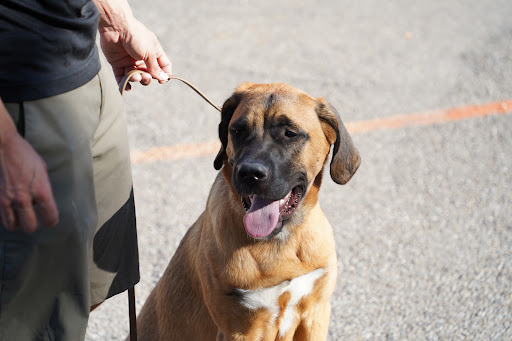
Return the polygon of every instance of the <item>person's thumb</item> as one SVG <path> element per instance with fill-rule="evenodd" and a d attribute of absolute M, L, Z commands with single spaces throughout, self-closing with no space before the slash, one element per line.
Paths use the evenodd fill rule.
<path fill-rule="evenodd" d="M 165 82 L 169 80 L 169 76 L 160 68 L 157 58 L 154 56 L 152 56 L 146 60 L 145 61 L 146 67 L 147 65 L 147 70 L 151 75 L 154 78 L 161 82 Z"/>

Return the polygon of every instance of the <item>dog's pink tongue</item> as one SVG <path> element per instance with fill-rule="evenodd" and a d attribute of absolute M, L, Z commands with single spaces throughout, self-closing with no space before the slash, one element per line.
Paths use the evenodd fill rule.
<path fill-rule="evenodd" d="M 244 217 L 244 223 L 246 231 L 250 236 L 257 238 L 263 238 L 269 235 L 276 227 L 279 217 L 279 200 L 275 201 L 266 200 L 258 196 L 253 196 L 251 207 Z"/>

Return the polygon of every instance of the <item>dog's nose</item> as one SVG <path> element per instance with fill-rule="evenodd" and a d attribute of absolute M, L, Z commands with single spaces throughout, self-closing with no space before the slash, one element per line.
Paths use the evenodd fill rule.
<path fill-rule="evenodd" d="M 254 181 L 259 182 L 263 181 L 267 179 L 269 174 L 269 167 L 259 162 L 245 162 L 237 166 L 237 170 L 240 180 L 245 181 Z"/>

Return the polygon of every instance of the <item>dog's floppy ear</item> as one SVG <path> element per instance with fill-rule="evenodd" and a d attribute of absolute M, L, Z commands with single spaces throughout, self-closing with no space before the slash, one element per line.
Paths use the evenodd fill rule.
<path fill-rule="evenodd" d="M 221 121 L 218 127 L 219 137 L 222 145 L 214 161 L 214 166 L 216 170 L 220 170 L 227 156 L 226 151 L 228 140 L 228 129 L 229 123 L 240 101 L 243 94 L 243 91 L 253 85 L 255 83 L 246 82 L 239 85 L 231 97 L 226 100 L 223 105 L 221 113 Z"/>
<path fill-rule="evenodd" d="M 322 124 L 323 129 L 326 136 L 333 147 L 333 154 L 330 169 L 331 178 L 338 184 L 345 184 L 350 180 L 357 170 L 361 161 L 359 152 L 355 147 L 350 136 L 339 115 L 335 108 L 322 98 L 318 98 L 316 110 L 318 116 Z"/>
<path fill-rule="evenodd" d="M 226 153 L 226 149 L 228 141 L 228 126 L 232 116 L 238 105 L 240 101 L 240 94 L 234 93 L 231 97 L 227 99 L 223 105 L 221 113 L 221 121 L 218 127 L 219 138 L 221 142 L 221 147 L 214 161 L 214 166 L 216 170 L 220 170 L 227 156 Z"/>

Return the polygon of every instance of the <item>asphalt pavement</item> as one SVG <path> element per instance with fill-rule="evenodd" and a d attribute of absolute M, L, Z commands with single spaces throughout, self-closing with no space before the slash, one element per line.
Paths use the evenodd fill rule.
<path fill-rule="evenodd" d="M 320 202 L 335 232 L 339 269 L 337 288 L 331 300 L 332 310 L 328 340 L 512 340 L 512 104 L 512 45 L 512 0 L 356 1 L 217 1 L 208 3 L 195 0 L 173 2 L 135 0 L 130 3 L 136 16 L 157 35 L 173 63 L 174 74 L 191 81 L 220 106 L 240 82 L 286 82 L 316 97 L 324 97 L 338 110 L 345 123 L 374 122 L 373 128 L 353 132 L 353 141 L 360 151 L 363 164 L 347 186 L 335 185 L 327 176 L 320 192 Z M 199 156 L 138 162 L 132 166 L 138 221 L 141 281 L 136 288 L 138 310 L 158 280 L 187 229 L 205 208 L 206 198 L 216 173 L 213 167 L 214 152 Z M 135 86 L 126 99 L 131 148 L 134 152 L 169 146 L 181 148 L 216 142 L 220 114 L 184 85 L 173 80 L 165 85 Z M 91 314 L 86 340 L 122 340 L 128 333 L 127 295 L 121 294 L 106 302 Z M 456 107 L 457 117 L 439 116 L 424 124 L 385 125 L 386 120 L 397 115 L 413 118 L 418 113 L 451 113 Z M 480 115 L 471 115 L 476 107 L 494 103 Z"/>

